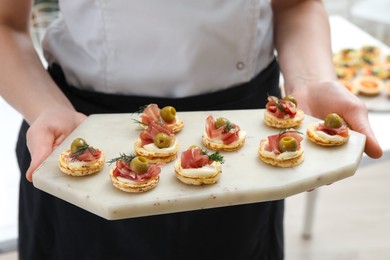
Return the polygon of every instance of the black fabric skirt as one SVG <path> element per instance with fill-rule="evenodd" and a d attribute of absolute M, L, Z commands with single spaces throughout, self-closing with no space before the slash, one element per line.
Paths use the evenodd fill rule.
<path fill-rule="evenodd" d="M 283 200 L 169 214 L 111 221 L 102 218 L 35 188 L 24 178 L 31 159 L 26 144 L 27 122 L 22 123 L 16 150 L 21 173 L 19 215 L 19 255 L 21 260 L 44 259 L 80 259 L 84 260 L 115 259 L 241 259 L 283 259 L 283 218 L 284 204 Z M 68 85 L 59 66 L 50 66 L 49 73 L 73 104 L 77 110 L 87 115 L 98 113 L 125 113 L 138 111 L 139 107 L 155 102 L 161 107 L 172 104 L 178 111 L 243 109 L 264 108 L 268 95 L 281 96 L 278 86 L 279 69 L 276 59 L 262 72 L 250 82 L 215 93 L 183 98 L 162 98 L 116 95 L 99 93 L 82 90 Z"/>

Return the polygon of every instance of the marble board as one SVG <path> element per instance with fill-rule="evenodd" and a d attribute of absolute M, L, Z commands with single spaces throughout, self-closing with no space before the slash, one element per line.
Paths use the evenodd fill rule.
<path fill-rule="evenodd" d="M 118 156 L 122 153 L 133 153 L 133 145 L 140 133 L 140 127 L 133 121 L 140 116 L 136 114 L 98 114 L 90 116 L 73 132 L 63 142 L 33 174 L 33 183 L 35 187 L 108 220 L 112 220 L 225 206 L 281 199 L 352 176 L 357 169 L 362 156 L 365 144 L 365 135 L 352 131 L 348 144 L 338 147 L 320 147 L 306 138 L 302 142 L 305 159 L 301 165 L 291 168 L 279 168 L 265 164 L 258 158 L 257 149 L 260 141 L 270 135 L 279 133 L 278 129 L 270 128 L 263 123 L 263 109 L 248 110 L 188 112 L 177 112 L 178 116 L 186 123 L 183 130 L 176 135 L 180 145 L 178 155 L 179 159 L 181 152 L 192 144 L 201 145 L 201 136 L 204 131 L 206 117 L 211 114 L 215 117 L 224 117 L 237 124 L 248 133 L 245 144 L 240 150 L 233 152 L 223 152 L 224 162 L 220 179 L 215 185 L 193 186 L 184 184 L 177 180 L 174 173 L 173 162 L 167 164 L 162 168 L 159 185 L 150 191 L 138 194 L 128 193 L 119 190 L 112 185 L 109 176 L 109 171 L 114 165 L 106 164 L 101 172 L 86 177 L 72 177 L 61 173 L 57 165 L 59 154 L 68 149 L 73 139 L 81 136 L 92 146 L 97 147 L 104 151 L 107 161 Z M 306 115 L 302 125 L 295 129 L 306 134 L 307 125 L 320 120 Z"/>

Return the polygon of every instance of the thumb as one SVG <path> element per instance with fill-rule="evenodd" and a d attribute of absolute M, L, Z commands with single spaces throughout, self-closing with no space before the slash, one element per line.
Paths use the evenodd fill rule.
<path fill-rule="evenodd" d="M 367 113 L 360 112 L 358 113 L 347 113 L 344 117 L 352 129 L 353 130 L 362 134 L 366 136 L 366 139 L 365 152 L 369 157 L 374 158 L 380 158 L 383 154 L 382 148 L 380 146 L 371 127 L 369 122 Z"/>
<path fill-rule="evenodd" d="M 31 155 L 31 163 L 26 173 L 26 177 L 31 183 L 33 174 L 37 169 L 49 156 L 65 139 L 86 117 L 85 115 L 75 112 L 76 111 L 60 108 L 44 111 L 39 117 L 30 127 L 27 132 L 27 146 Z"/>
<path fill-rule="evenodd" d="M 27 146 L 31 155 L 31 162 L 29 167 L 26 173 L 26 177 L 28 181 L 32 182 L 32 175 L 47 157 L 51 154 L 54 149 L 55 138 L 47 134 L 47 132 L 37 130 L 33 128 L 30 128 L 27 133 Z"/>
<path fill-rule="evenodd" d="M 34 149 L 34 152 L 30 152 L 31 154 L 31 162 L 29 167 L 26 173 L 26 177 L 28 181 L 32 182 L 32 176 L 33 174 L 47 157 L 51 154 L 53 150 L 52 147 L 48 146 L 43 146 L 37 149 Z"/>

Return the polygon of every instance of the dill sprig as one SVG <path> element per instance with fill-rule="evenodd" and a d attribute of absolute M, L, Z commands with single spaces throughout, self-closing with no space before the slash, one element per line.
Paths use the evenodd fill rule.
<path fill-rule="evenodd" d="M 280 130 L 279 135 L 279 137 L 284 134 L 287 133 L 297 133 L 303 135 L 305 135 L 301 132 L 296 130 L 285 129 L 281 129 L 283 130 Z"/>
<path fill-rule="evenodd" d="M 80 147 L 79 147 L 78 151 L 70 154 L 70 157 L 72 161 L 73 161 L 77 160 L 79 156 L 81 156 L 87 149 L 90 153 L 94 153 L 95 151 L 95 149 L 87 144 L 84 145 Z"/>
<path fill-rule="evenodd" d="M 150 125 L 146 123 L 144 123 L 136 119 L 133 119 L 134 122 L 140 125 L 143 125 L 147 127 L 148 126 Z"/>
<path fill-rule="evenodd" d="M 229 132 L 230 130 L 234 128 L 234 124 L 230 122 L 231 121 L 226 118 L 220 117 L 215 120 L 214 125 L 218 129 L 223 127 L 223 131 L 225 132 Z"/>
<path fill-rule="evenodd" d="M 270 98 L 272 102 L 274 102 L 279 110 L 282 114 L 286 115 L 286 112 L 285 112 L 282 104 L 279 99 L 275 98 L 271 96 L 268 97 Z"/>
<path fill-rule="evenodd" d="M 140 114 L 144 112 L 144 110 L 149 106 L 147 105 L 142 105 L 144 106 L 140 106 L 136 112 L 136 113 Z"/>
<path fill-rule="evenodd" d="M 209 160 L 217 162 L 220 162 L 222 164 L 224 163 L 224 159 L 222 155 L 221 155 L 219 151 L 215 152 L 211 154 L 207 154 L 209 153 L 205 150 L 202 150 L 202 152 L 203 154 L 208 156 Z"/>
<path fill-rule="evenodd" d="M 229 132 L 233 127 L 233 124 L 228 120 L 226 123 L 226 125 L 224 129 L 225 132 Z"/>
<path fill-rule="evenodd" d="M 147 127 L 151 124 L 141 122 L 140 120 L 134 119 L 133 120 L 134 122 L 138 124 L 143 126 Z M 166 123 L 162 118 L 158 118 L 155 122 L 157 122 L 161 124 L 166 124 Z"/>
<path fill-rule="evenodd" d="M 118 161 L 122 161 L 126 164 L 130 164 L 130 163 L 136 156 L 132 154 L 128 155 L 124 154 L 125 153 L 120 153 L 120 156 L 112 159 L 108 161 L 109 165 Z"/>

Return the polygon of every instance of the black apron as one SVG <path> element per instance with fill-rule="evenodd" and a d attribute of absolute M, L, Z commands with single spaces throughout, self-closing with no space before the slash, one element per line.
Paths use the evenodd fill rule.
<path fill-rule="evenodd" d="M 102 218 L 35 188 L 24 177 L 31 160 L 26 144 L 27 123 L 23 121 L 17 145 L 17 155 L 21 173 L 19 215 L 19 255 L 21 260 L 46 259 L 60 260 L 64 259 L 81 260 L 145 259 L 150 260 L 159 259 L 283 259 L 283 218 L 284 204 L 283 200 L 169 214 L 111 221 Z M 80 90 L 67 84 L 59 66 L 50 66 L 49 72 L 58 85 L 73 104 L 77 110 L 87 115 L 97 113 L 117 113 L 134 112 L 144 105 L 155 103 L 162 107 L 168 105 L 174 106 L 178 111 L 243 109 L 262 108 L 266 105 L 267 95 L 281 96 L 278 86 L 279 76 L 279 68 L 276 59 L 262 72 L 250 82 L 215 93 L 183 98 L 164 98 L 129 96 L 106 94 Z"/>

